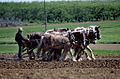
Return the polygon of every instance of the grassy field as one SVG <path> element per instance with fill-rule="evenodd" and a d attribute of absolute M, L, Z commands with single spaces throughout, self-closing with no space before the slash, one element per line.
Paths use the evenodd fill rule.
<path fill-rule="evenodd" d="M 96 57 L 97 56 L 120 56 L 120 51 L 118 50 L 96 50 L 94 49 L 93 51 Z"/>
<path fill-rule="evenodd" d="M 101 32 L 102 36 L 101 40 L 98 41 L 98 43 L 106 43 L 104 44 L 111 43 L 120 43 L 120 21 L 103 21 L 99 22 L 92 22 L 76 23 L 71 23 L 55 24 L 48 24 L 48 25 L 47 29 L 58 28 L 68 28 L 72 29 L 76 27 L 80 27 L 82 26 L 86 27 L 92 25 L 100 25 L 101 27 Z M 19 27 L 8 27 L 6 28 L 0 28 L 0 53 L 13 53 L 17 52 L 17 44 L 16 46 L 15 41 L 14 39 L 16 31 L 17 33 L 17 28 Z M 26 34 L 33 32 L 37 32 L 44 31 L 44 26 L 40 24 L 32 24 L 34 25 L 24 26 L 23 27 L 24 31 L 23 34 L 26 38 Z M 104 51 L 104 52 L 108 52 L 103 50 L 101 53 Z M 99 49 L 98 51 L 100 52 Z M 112 52 L 114 52 L 113 50 Z"/>

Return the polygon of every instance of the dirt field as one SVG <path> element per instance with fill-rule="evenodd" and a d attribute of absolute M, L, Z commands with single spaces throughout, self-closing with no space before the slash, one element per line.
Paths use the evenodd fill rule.
<path fill-rule="evenodd" d="M 0 79 L 120 79 L 120 70 L 118 69 L 101 68 L 82 68 L 84 69 L 78 68 L 61 68 L 53 69 L 49 69 L 45 68 L 47 69 L 1 69 L 0 72 Z"/>
<path fill-rule="evenodd" d="M 49 62 L 35 60 L 31 61 L 25 60 L 19 61 L 16 59 L 11 58 L 14 56 L 10 55 L 0 55 L 0 79 L 120 79 L 120 57 L 96 57 L 98 58 L 94 61 L 90 61 L 86 60 L 79 62 L 74 62 L 70 61 L 60 62 L 55 61 Z"/>
<path fill-rule="evenodd" d="M 96 57 L 97 59 L 93 61 L 83 60 L 85 61 L 77 62 L 70 61 L 60 62 L 61 61 L 57 62 L 57 61 L 48 62 L 36 60 L 31 61 L 29 60 L 24 60 L 20 61 L 16 59 L 15 59 L 13 55 L 9 55 L 3 54 L 4 55 L 0 55 L 0 79 L 120 79 L 120 56 L 114 56 L 109 57 L 109 56 L 100 57 L 98 56 Z M 112 45 L 105 46 L 101 45 L 95 45 L 97 46 L 91 45 L 91 47 L 97 49 L 101 50 L 103 49 L 120 50 L 118 45 L 116 45 L 112 47 Z"/>

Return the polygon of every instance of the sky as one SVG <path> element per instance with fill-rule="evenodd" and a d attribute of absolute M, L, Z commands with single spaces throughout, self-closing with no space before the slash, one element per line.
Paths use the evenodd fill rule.
<path fill-rule="evenodd" d="M 29 2 L 36 1 L 40 1 L 38 2 L 45 1 L 43 0 L 0 0 L 0 2 Z M 74 1 L 76 0 L 44 0 L 46 1 Z"/>

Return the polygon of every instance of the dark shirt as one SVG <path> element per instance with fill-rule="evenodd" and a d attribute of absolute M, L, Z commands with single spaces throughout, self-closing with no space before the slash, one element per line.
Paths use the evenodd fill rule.
<path fill-rule="evenodd" d="M 27 40 L 22 36 L 22 34 L 18 32 L 17 31 L 15 38 L 16 42 L 20 45 L 23 45 L 23 41 Z"/>

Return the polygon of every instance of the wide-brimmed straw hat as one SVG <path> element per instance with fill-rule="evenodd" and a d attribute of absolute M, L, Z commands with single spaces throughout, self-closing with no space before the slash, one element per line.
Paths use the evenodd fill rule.
<path fill-rule="evenodd" d="M 21 28 L 20 26 L 18 29 L 19 32 L 22 32 L 23 30 L 22 26 Z"/>

